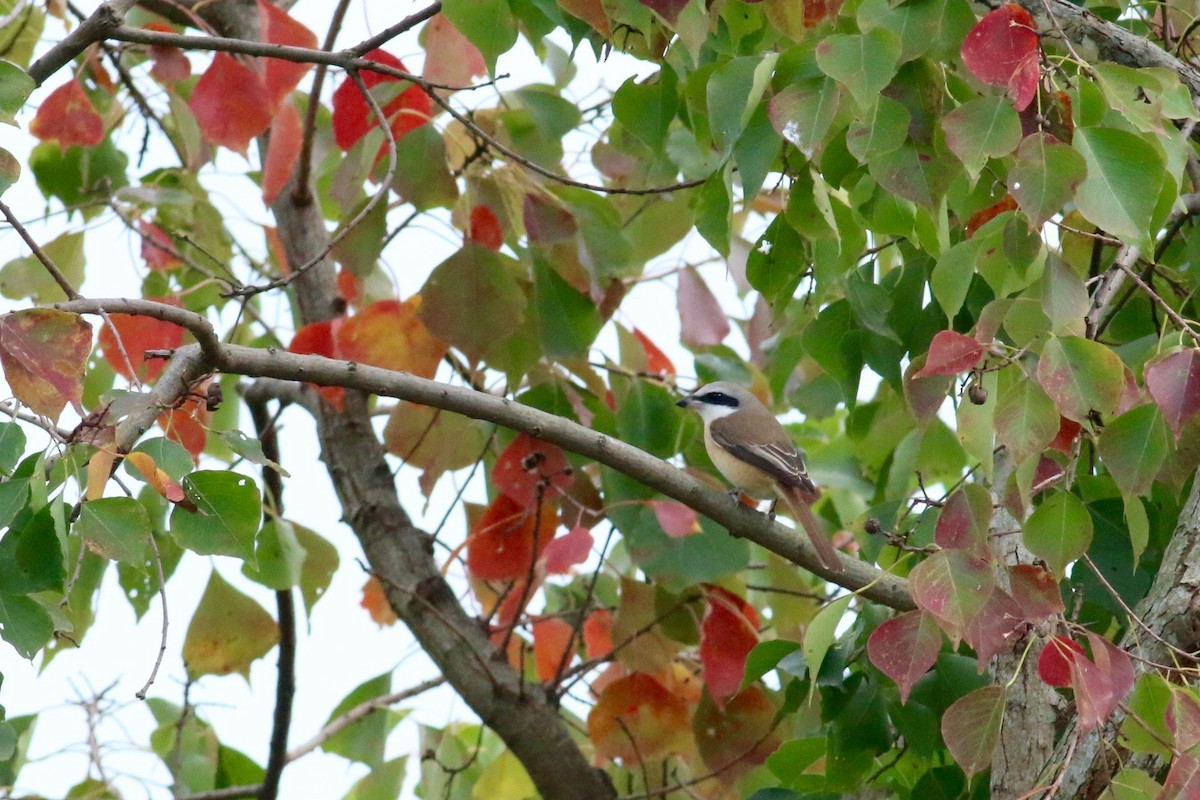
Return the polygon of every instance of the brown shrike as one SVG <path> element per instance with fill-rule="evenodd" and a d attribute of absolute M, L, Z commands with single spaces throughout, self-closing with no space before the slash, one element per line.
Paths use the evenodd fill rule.
<path fill-rule="evenodd" d="M 822 564 L 831 571 L 840 572 L 844 569 L 836 552 L 810 507 L 821 495 L 808 475 L 803 461 L 783 427 L 772 413 L 747 388 L 731 382 L 719 381 L 704 386 L 678 402 L 678 406 L 696 410 L 703 420 L 706 449 L 715 466 L 733 486 L 757 497 L 777 496 L 783 499 L 797 521 L 807 532 Z"/>

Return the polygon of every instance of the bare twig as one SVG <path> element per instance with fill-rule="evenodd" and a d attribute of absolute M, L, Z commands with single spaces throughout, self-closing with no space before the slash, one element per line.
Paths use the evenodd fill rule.
<path fill-rule="evenodd" d="M 82 298 L 64 274 L 33 238 L 7 205 L 0 200 L 0 211 L 8 222 L 30 249 L 33 254 L 51 276 L 55 282 L 69 299 L 73 300 Z"/>

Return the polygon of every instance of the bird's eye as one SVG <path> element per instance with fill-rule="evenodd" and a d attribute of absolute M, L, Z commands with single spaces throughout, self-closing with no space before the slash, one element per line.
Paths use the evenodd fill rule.
<path fill-rule="evenodd" d="M 704 402 L 711 405 L 716 405 L 736 408 L 739 404 L 735 398 L 723 392 L 717 391 L 705 394 L 701 399 Z"/>

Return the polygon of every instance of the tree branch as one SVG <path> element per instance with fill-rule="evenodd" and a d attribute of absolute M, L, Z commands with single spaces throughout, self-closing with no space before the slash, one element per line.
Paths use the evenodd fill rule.
<path fill-rule="evenodd" d="M 102 4 L 78 27 L 29 67 L 28 73 L 38 85 L 83 52 L 89 46 L 107 38 L 123 24 L 126 13 L 135 5 L 136 0 L 113 0 Z"/>

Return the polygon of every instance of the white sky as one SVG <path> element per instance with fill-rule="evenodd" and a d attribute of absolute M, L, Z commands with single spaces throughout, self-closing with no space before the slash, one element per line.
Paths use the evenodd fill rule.
<path fill-rule="evenodd" d="M 133 696 L 151 670 L 160 639 L 161 611 L 156 601 L 138 624 L 110 569 L 100 592 L 97 619 L 79 651 L 58 656 L 43 673 L 0 642 L 1 701 L 10 716 L 40 713 L 29 764 L 21 773 L 17 791 L 60 796 L 87 774 L 84 715 L 74 702 L 108 687 L 107 700 L 122 707 L 99 728 L 100 741 L 116 744 L 103 761 L 126 798 L 167 797 L 168 774 L 157 757 L 138 750 L 154 727 L 150 712 Z M 341 513 L 319 459 L 311 421 L 302 410 L 285 412 L 282 462 L 293 476 L 285 482 L 285 515 L 315 530 L 337 545 L 343 563 L 308 626 L 301 626 L 297 651 L 298 683 L 290 745 L 306 741 L 321 728 L 334 706 L 360 682 L 395 668 L 394 690 L 406 688 L 437 674 L 402 626 L 380 630 L 358 605 L 365 575 L 355 563 L 362 553 L 350 530 L 337 521 Z M 249 684 L 238 676 L 206 677 L 193 687 L 191 698 L 223 742 L 265 763 L 274 702 L 277 650 L 254 663 Z M 229 581 L 275 615 L 273 593 L 242 578 L 238 561 L 227 558 L 204 558 L 188 554 L 168 586 L 170 621 L 166 661 L 150 694 L 180 703 L 184 671 L 179 655 L 187 626 L 213 565 Z M 144 267 L 134 242 L 110 216 L 108 223 L 88 225 L 88 281 L 81 290 L 92 297 L 136 292 Z M 444 223 L 424 222 L 402 235 L 403 258 L 396 245 L 383 255 L 405 298 L 419 288 L 434 265 L 460 245 L 458 235 Z M 675 305 L 674 280 L 642 283 L 623 305 L 619 320 L 642 327 L 684 370 L 691 360 L 680 347 Z M 233 228 L 251 247 L 263 239 L 258 225 L 270 218 L 256 200 L 259 191 L 241 175 L 248 167 L 239 156 L 223 151 L 216 168 L 224 177 L 213 195 Z M 282 798 L 340 797 L 366 769 L 317 751 L 288 766 L 283 775 Z M 416 752 L 416 721 L 438 726 L 470 716 L 453 691 L 444 688 L 423 696 L 389 743 L 388 757 Z M 403 468 L 397 478 L 404 506 L 427 531 L 436 527 L 454 496 L 456 478 L 444 476 L 424 514 L 415 470 Z M 614 91 L 634 69 L 651 70 L 618 54 L 599 66 L 585 47 L 574 58 L 580 73 L 572 89 L 589 96 L 598 86 Z M 337 46 L 346 46 L 424 5 L 375 2 L 355 4 Z M 524 42 L 499 61 L 498 72 L 511 74 L 502 90 L 549 79 Z M 44 207 L 29 172 L 3 198 L 23 220 L 33 221 Z M 705 267 L 704 275 L 731 313 L 744 318 L 749 311 L 736 296 L 722 263 Z M 291 12 L 323 38 L 330 3 L 301 0 Z M 24 160 L 33 142 L 25 131 L 0 125 L 0 145 Z M 415 37 L 409 36 L 388 47 L 415 69 L 421 58 Z M 64 230 L 65 217 L 60 213 L 30 228 L 41 242 Z M 4 261 L 27 252 L 13 232 L 0 229 Z M 451 514 L 446 540 L 461 541 L 464 521 L 458 510 Z M 685 250 L 695 261 L 707 258 L 707 247 L 694 233 Z M 171 160 L 162 147 L 153 151 L 142 171 Z M 485 497 L 479 480 L 465 494 L 476 503 Z M 601 347 L 615 353 L 615 338 L 609 329 L 601 338 Z M 678 263 L 678 253 L 650 268 L 652 272 Z M 145 795 L 140 780 L 148 776 L 160 784 Z M 410 758 L 407 785 L 411 787 L 418 763 Z M 43 88 L 32 96 L 32 110 L 49 91 Z M 729 344 L 745 349 L 736 331 Z M 48 81 L 50 90 L 61 82 L 61 74 Z M 32 117 L 30 109 L 20 118 L 25 126 Z M 137 146 L 126 131 L 126 147 Z M 242 429 L 253 432 L 244 416 Z"/>

